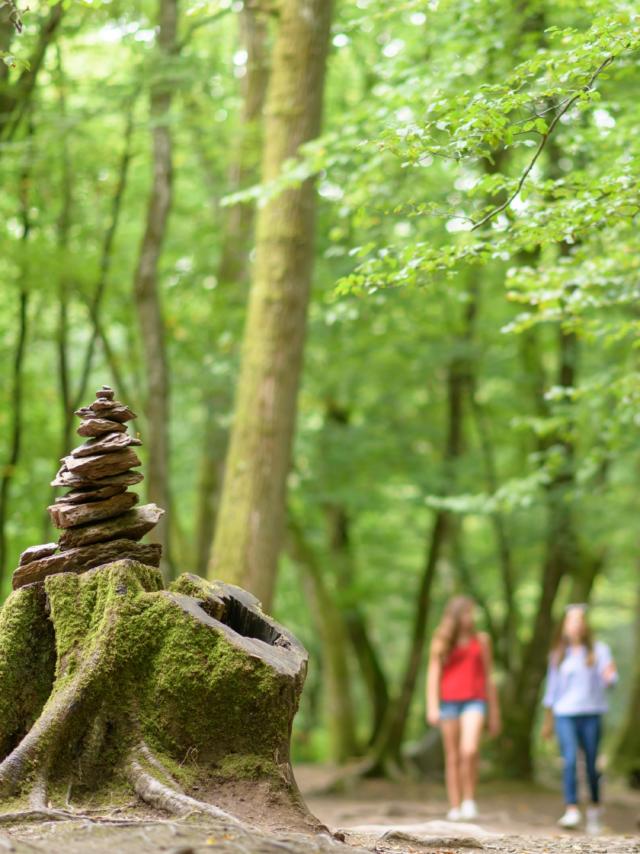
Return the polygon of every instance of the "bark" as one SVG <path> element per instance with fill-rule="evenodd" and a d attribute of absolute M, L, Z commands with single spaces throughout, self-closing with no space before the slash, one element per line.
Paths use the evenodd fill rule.
<path fill-rule="evenodd" d="M 546 672 L 549 645 L 554 623 L 553 608 L 562 579 L 568 575 L 587 558 L 579 543 L 573 509 L 570 501 L 574 484 L 574 447 L 572 439 L 556 435 L 544 439 L 539 445 L 539 451 L 543 453 L 554 447 L 563 454 L 563 466 L 546 487 L 546 502 L 547 524 L 545 550 L 540 582 L 540 591 L 531 636 L 522 650 L 520 666 L 508 678 L 503 706 L 504 731 L 501 741 L 501 757 L 505 771 L 514 777 L 527 779 L 533 775 L 532 739 L 541 686 Z M 577 378 L 578 342 L 575 336 L 560 329 L 558 333 L 558 365 L 557 384 L 564 387 L 574 387 Z M 541 368 L 536 368 L 531 375 L 541 395 L 535 400 L 538 410 L 547 414 L 547 406 L 539 384 L 543 374 Z M 528 348 L 527 353 L 530 360 L 533 352 Z"/>
<path fill-rule="evenodd" d="M 163 547 L 163 570 L 166 576 L 170 573 L 171 559 L 168 516 L 171 512 L 169 477 L 169 379 L 158 272 L 158 265 L 164 243 L 172 200 L 172 135 L 170 125 L 170 113 L 172 101 L 172 85 L 168 67 L 175 58 L 177 51 L 177 29 L 178 7 L 177 0 L 159 0 L 157 48 L 158 64 L 156 71 L 158 78 L 152 85 L 150 95 L 150 114 L 152 125 L 153 155 L 153 179 L 148 202 L 146 224 L 139 255 L 134 285 L 134 292 L 143 349 L 146 377 L 146 413 L 148 421 L 149 448 L 147 493 L 149 500 L 165 508 L 168 512 L 157 531 Z"/>
<path fill-rule="evenodd" d="M 635 627 L 635 642 L 632 649 L 636 651 L 631 679 L 631 688 L 627 702 L 626 712 L 620 732 L 613 750 L 612 763 L 617 771 L 625 775 L 630 786 L 640 789 L 640 728 L 638 724 L 638 712 L 640 708 L 640 657 L 636 654 L 640 647 L 640 587 L 637 596 Z"/>
<path fill-rule="evenodd" d="M 160 571 L 132 560 L 120 560 L 82 574 L 59 573 L 13 592 L 0 613 L 0 794 L 24 799 L 26 810 L 51 810 L 66 818 L 77 817 L 84 803 L 107 803 L 109 810 L 130 800 L 131 790 L 155 808 L 180 815 L 195 813 L 224 820 L 228 828 L 242 826 L 220 803 L 249 801 L 247 809 L 259 817 L 267 810 L 287 814 L 301 827 L 320 829 L 319 823 L 305 810 L 293 777 L 289 757 L 291 726 L 306 673 L 307 653 L 290 633 L 263 613 L 252 596 L 237 588 L 204 582 L 196 576 L 183 575 L 168 589 L 163 589 Z M 57 785 L 48 792 L 48 782 L 55 779 Z"/>
<path fill-rule="evenodd" d="M 104 335 L 100 318 L 102 305 L 106 291 L 113 255 L 113 247 L 119 223 L 123 200 L 127 185 L 132 155 L 132 142 L 134 127 L 134 114 L 137 92 L 131 98 L 126 111 L 126 120 L 123 139 L 123 148 L 118 168 L 116 185 L 113 194 L 109 219 L 103 238 L 99 269 L 95 287 L 89 306 L 89 313 L 95 333 L 88 343 L 82 363 L 80 379 L 70 408 L 74 412 L 84 398 L 91 373 L 97 340 L 102 340 L 106 355 L 112 369 L 114 385 L 118 388 L 125 399 L 132 400 L 126 385 L 122 381 L 121 371 L 113 366 L 113 358 L 109 344 Z M 65 447 L 64 454 L 70 442 Z"/>
<path fill-rule="evenodd" d="M 8 518 L 12 484 L 21 453 L 23 429 L 23 395 L 24 367 L 28 330 L 29 293 L 26 280 L 26 270 L 22 269 L 18 289 L 18 308 L 17 335 L 11 371 L 11 389 L 9 407 L 12 417 L 8 451 L 0 479 L 0 585 L 2 584 L 7 565 L 8 547 L 6 527 Z M 30 152 L 21 174 L 21 211 L 22 229 L 21 240 L 25 251 L 31 228 L 29 212 Z"/>
<path fill-rule="evenodd" d="M 336 579 L 340 596 L 334 607 L 340 608 L 368 696 L 372 719 L 368 745 L 373 745 L 378 737 L 388 708 L 389 696 L 387 680 L 379 658 L 371 639 L 367 622 L 353 594 L 355 579 L 355 569 L 351 538 L 351 520 L 346 507 L 340 503 L 329 503 L 325 507 L 328 530 L 328 543 L 336 573 Z M 337 430 L 348 426 L 350 418 L 349 410 L 329 400 L 326 406 L 326 420 Z"/>
<path fill-rule="evenodd" d="M 297 395 L 302 364 L 313 261 L 315 193 L 312 179 L 271 197 L 257 213 L 256 260 L 252 280 L 232 429 L 210 571 L 228 580 L 240 580 L 269 607 L 274 589 L 278 559 L 284 536 L 285 497 L 295 423 Z M 262 179 L 267 185 L 277 179 L 286 160 L 296 156 L 301 145 L 317 136 L 320 131 L 324 82 L 331 18 L 331 0 L 283 0 L 279 7 L 280 19 L 268 89 Z"/>
<path fill-rule="evenodd" d="M 64 455 L 71 442 L 71 436 L 73 421 L 73 406 L 68 355 L 68 305 L 69 283 L 66 270 L 66 255 L 68 247 L 73 205 L 71 163 L 68 135 L 66 128 L 67 105 L 66 94 L 66 85 L 60 48 L 56 45 L 57 65 L 58 103 L 63 129 L 60 149 L 61 163 L 61 206 L 57 226 L 57 242 L 61 265 L 61 271 L 58 278 L 58 320 L 56 332 L 56 345 L 58 360 L 58 371 L 60 398 L 62 409 L 62 431 L 60 456 Z"/>
<path fill-rule="evenodd" d="M 343 763 L 357 754 L 355 720 L 348 655 L 348 634 L 344 619 L 325 581 L 323 570 L 313 549 L 305 537 L 301 526 L 289 513 L 290 544 L 292 556 L 305 573 L 309 582 L 310 597 L 322 644 L 323 662 L 323 673 L 325 677 L 326 724 L 329 731 L 331 758 L 334 762 Z"/>
<path fill-rule="evenodd" d="M 265 18 L 249 4 L 245 4 L 239 15 L 240 45 L 247 51 L 246 73 L 242 80 L 242 94 L 243 102 L 238 136 L 234 143 L 236 155 L 231 161 L 228 183 L 231 193 L 250 186 L 257 180 L 259 173 L 259 155 L 262 139 L 263 114 L 269 75 L 267 44 L 268 31 Z M 249 273 L 249 252 L 252 240 L 255 214 L 255 206 L 252 201 L 231 206 L 226 211 L 222 220 L 221 234 L 222 238 L 221 253 L 217 274 L 219 287 L 232 287 L 241 292 L 240 286 L 248 281 Z"/>
<path fill-rule="evenodd" d="M 425 564 L 416 596 L 415 613 L 409 651 L 399 694 L 391 706 L 378 740 L 373 748 L 371 774 L 384 773 L 401 765 L 401 748 L 423 656 L 431 598 L 431 592 L 442 550 L 449 536 L 452 521 L 450 513 L 440 508 L 435 514 L 427 545 Z M 443 457 L 443 479 L 449 491 L 455 488 L 455 465 L 463 449 L 463 404 L 466 381 L 466 370 L 463 362 L 454 358 L 447 368 L 447 416 L 445 445 Z"/>
<path fill-rule="evenodd" d="M 246 75 L 242 78 L 242 107 L 239 132 L 234 144 L 234 153 L 228 175 L 228 190 L 232 192 L 251 186 L 258 180 L 259 154 L 262 135 L 262 117 L 268 80 L 267 26 L 263 16 L 250 5 L 245 4 L 238 16 L 241 46 L 247 51 Z M 231 389 L 226 387 L 215 392 L 208 390 L 204 401 L 205 423 L 198 505 L 198 519 L 196 531 L 196 569 L 198 574 L 206 575 L 212 547 L 228 442 L 228 430 L 218 425 L 218 412 L 227 412 L 231 405 Z M 246 299 L 245 289 L 249 276 L 249 254 L 253 236 L 255 205 L 248 202 L 223 209 L 221 219 L 221 252 L 217 272 L 218 285 L 212 300 L 212 324 L 220 307 L 220 296 L 238 308 Z"/>
<path fill-rule="evenodd" d="M 4 62 L 0 62 L 0 142 L 8 142 L 13 139 L 28 112 L 38 75 L 42 67 L 47 50 L 53 41 L 62 19 L 65 5 L 60 2 L 51 6 L 47 16 L 43 18 L 38 38 L 24 70 L 13 85 L 9 81 L 9 70 Z M 10 17 L 10 7 L 5 6 L 0 12 L 0 50 L 8 50 L 16 29 Z"/>
<path fill-rule="evenodd" d="M 227 440 L 226 431 L 219 426 L 217 419 L 218 409 L 221 400 L 210 395 L 205 402 L 205 420 L 203 434 L 203 444 L 201 453 L 200 478 L 198 490 L 196 534 L 196 549 L 195 568 L 198 575 L 205 576 L 207 572 L 223 475 L 223 463 Z"/>

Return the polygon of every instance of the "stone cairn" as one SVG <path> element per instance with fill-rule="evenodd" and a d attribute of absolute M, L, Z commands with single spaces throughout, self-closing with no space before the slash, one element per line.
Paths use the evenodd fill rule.
<path fill-rule="evenodd" d="M 92 404 L 75 411 L 83 422 L 76 432 L 87 440 L 65 457 L 52 485 L 71 489 L 48 508 L 52 522 L 61 532 L 58 542 L 30 547 L 21 554 L 18 567 L 13 574 L 13 589 L 41 580 L 50 574 L 64 572 L 80 572 L 120 558 L 130 558 L 152 566 L 160 566 L 161 544 L 143 544 L 139 542 L 158 522 L 164 511 L 153 504 L 136 507 L 138 496 L 127 488 L 142 481 L 143 475 L 132 470 L 142 464 L 133 448 L 142 444 L 140 439 L 128 434 L 126 423 L 137 416 L 128 407 L 115 400 L 114 390 L 103 385 Z"/>

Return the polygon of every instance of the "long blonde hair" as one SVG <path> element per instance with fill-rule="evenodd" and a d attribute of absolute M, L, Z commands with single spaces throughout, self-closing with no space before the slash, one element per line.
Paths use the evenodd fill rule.
<path fill-rule="evenodd" d="M 580 640 L 587 650 L 587 663 L 589 667 L 593 666 L 595 661 L 594 650 L 594 639 L 592 630 L 589 623 L 586 610 L 586 606 L 570 605 L 565 609 L 565 613 L 557 628 L 556 633 L 551 650 L 551 656 L 555 666 L 559 666 L 565 658 L 569 644 L 569 642 L 565 634 L 565 625 L 568 615 L 571 610 L 579 610 L 582 615 L 582 632 Z"/>
<path fill-rule="evenodd" d="M 451 598 L 447 603 L 440 622 L 434 633 L 432 644 L 433 651 L 441 661 L 445 661 L 460 639 L 462 627 L 462 618 L 469 610 L 475 608 L 475 601 L 468 596 L 460 595 Z"/>

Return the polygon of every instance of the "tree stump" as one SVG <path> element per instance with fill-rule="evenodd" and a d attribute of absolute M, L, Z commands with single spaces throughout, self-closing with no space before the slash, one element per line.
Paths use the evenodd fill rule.
<path fill-rule="evenodd" d="M 261 825 L 317 830 L 319 825 L 306 809 L 293 778 L 289 755 L 291 730 L 307 668 L 307 652 L 289 632 L 263 613 L 256 598 L 239 588 L 186 573 L 165 589 L 159 568 L 160 546 L 137 542 L 157 523 L 162 511 L 153 504 L 135 508 L 137 496 L 126 489 L 143 478 L 129 468 L 140 463 L 131 446 L 142 443 L 126 433 L 125 423 L 135 415 L 104 386 L 92 405 L 77 411 L 83 421 L 78 433 L 94 437 L 66 457 L 54 483 L 72 490 L 48 509 L 61 533 L 59 541 L 26 549 L 14 574 L 14 591 L 0 612 L 0 794 L 5 806 L 0 822 L 33 818 L 77 818 L 89 806 L 130 804 L 133 792 L 149 806 L 181 816 L 197 812 L 237 829 L 237 815 Z"/>
<path fill-rule="evenodd" d="M 69 801 L 78 807 L 97 800 L 112 804 L 129 800 L 132 791 L 151 806 L 180 815 L 199 811 L 220 818 L 243 797 L 250 802 L 244 816 L 259 822 L 264 809 L 281 811 L 283 823 L 313 827 L 292 775 L 289 754 L 291 728 L 306 673 L 307 653 L 292 635 L 262 612 L 255 598 L 241 589 L 186 574 L 164 590 L 159 570 L 126 558 L 82 573 L 58 573 L 14 591 L 0 613 L 0 797 L 22 799 L 17 809 L 60 812 Z"/>

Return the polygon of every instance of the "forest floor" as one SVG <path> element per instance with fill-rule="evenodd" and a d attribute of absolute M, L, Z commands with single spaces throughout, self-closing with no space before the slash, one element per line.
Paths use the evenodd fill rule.
<path fill-rule="evenodd" d="M 447 822 L 445 818 L 447 809 L 445 789 L 441 784 L 431 782 L 399 783 L 377 780 L 363 780 L 339 793 L 325 793 L 331 786 L 331 772 L 327 769 L 305 767 L 297 769 L 296 775 L 311 811 L 333 830 L 342 830 L 346 841 L 370 847 L 386 834 L 386 841 L 393 841 L 396 851 L 425 851 L 470 852 L 475 841 L 480 850 L 502 854 L 609 854 L 640 854 L 640 793 L 611 786 L 607 792 L 607 806 L 603 821 L 603 835 L 593 838 L 582 833 L 561 831 L 555 823 L 563 807 L 558 792 L 546 787 L 500 781 L 483 783 L 480 787 L 480 818 L 472 824 Z"/>
<path fill-rule="evenodd" d="M 560 832 L 554 824 L 561 805 L 556 791 L 528 785 L 489 783 L 481 785 L 481 818 L 473 824 L 445 822 L 446 802 L 442 785 L 434 783 L 400 783 L 365 780 L 339 792 L 329 791 L 332 774 L 327 769 L 302 767 L 295 772 L 311 811 L 332 830 L 341 844 L 327 834 L 314 838 L 277 827 L 268 832 L 222 832 L 212 823 L 203 820 L 169 821 L 162 814 L 136 809 L 131 814 L 131 825 L 114 826 L 84 821 L 24 824 L 0 829 L 0 852 L 66 854 L 203 854 L 214 851 L 232 854 L 358 854 L 419 854 L 471 854 L 475 851 L 490 854 L 640 854 L 640 794 L 612 788 L 608 791 L 604 835 L 593 838 L 578 832 Z"/>

